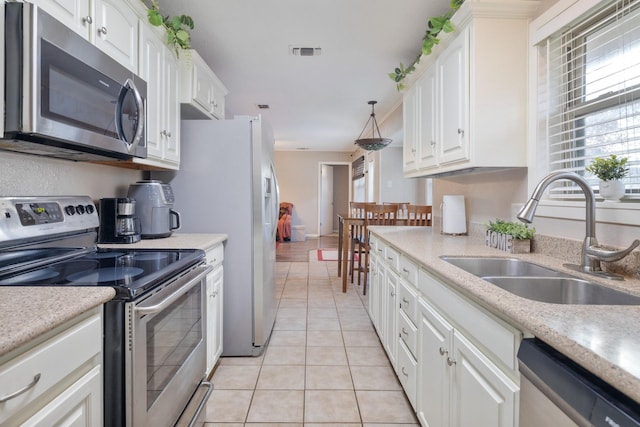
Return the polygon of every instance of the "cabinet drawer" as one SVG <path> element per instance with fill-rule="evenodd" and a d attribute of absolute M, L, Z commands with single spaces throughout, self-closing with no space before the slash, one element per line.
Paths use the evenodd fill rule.
<path fill-rule="evenodd" d="M 87 319 L 21 355 L 0 366 L 0 398 L 4 398 L 29 385 L 35 383 L 28 390 L 8 400 L 2 404 L 0 414 L 0 425 L 19 412 L 35 409 L 32 405 L 35 401 L 57 385 L 88 361 L 97 356 L 91 366 L 101 363 L 100 357 L 102 346 L 102 321 L 98 314 Z"/>
<path fill-rule="evenodd" d="M 431 301 L 438 310 L 453 323 L 456 328 L 464 330 L 466 335 L 477 345 L 489 351 L 494 361 L 499 361 L 514 372 L 517 368 L 517 350 L 522 337 L 522 333 L 462 296 L 421 269 L 419 275 L 419 288 L 423 296 Z"/>
<path fill-rule="evenodd" d="M 371 252 L 376 254 L 382 256 L 384 252 L 384 249 L 379 250 L 382 244 L 375 235 L 371 234 L 370 233 L 369 242 Z"/>
<path fill-rule="evenodd" d="M 401 280 L 398 292 L 398 298 L 399 303 L 400 311 L 405 313 L 408 318 L 414 325 L 418 323 L 417 321 L 418 317 L 418 311 L 417 292 L 411 287 Z"/>
<path fill-rule="evenodd" d="M 400 338 L 405 344 L 411 353 L 415 357 L 417 354 L 417 328 L 407 317 L 405 313 L 401 310 L 398 317 L 398 329 Z"/>
<path fill-rule="evenodd" d="M 393 248 L 389 246 L 385 246 L 385 254 L 384 256 L 386 261 L 396 272 L 399 271 L 399 263 L 400 255 L 398 251 Z"/>
<path fill-rule="evenodd" d="M 220 244 L 206 251 L 206 255 L 207 263 L 214 266 L 221 264 L 224 258 L 224 248 L 223 244 Z"/>
<path fill-rule="evenodd" d="M 397 371 L 400 382 L 404 389 L 408 399 L 415 411 L 416 405 L 417 375 L 417 363 L 405 345 L 403 340 L 399 338 L 399 343 L 397 363 Z"/>
<path fill-rule="evenodd" d="M 418 270 L 418 265 L 414 261 L 401 254 L 399 262 L 399 272 L 401 277 L 407 282 L 413 286 L 417 288 Z"/>

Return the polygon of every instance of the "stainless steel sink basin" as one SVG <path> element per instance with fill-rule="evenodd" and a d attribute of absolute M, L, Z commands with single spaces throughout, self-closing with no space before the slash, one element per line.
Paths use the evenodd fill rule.
<path fill-rule="evenodd" d="M 490 276 L 532 276 L 555 277 L 560 275 L 565 276 L 564 274 L 548 268 L 514 258 L 485 257 L 445 256 L 441 256 L 442 259 L 466 271 L 479 277 Z"/>
<path fill-rule="evenodd" d="M 485 280 L 507 291 L 524 298 L 547 303 L 566 304 L 609 305 L 640 305 L 640 297 L 606 287 L 584 280 L 571 277 L 481 277 Z"/>
<path fill-rule="evenodd" d="M 525 261 L 513 258 L 450 256 L 441 256 L 442 259 L 503 289 L 521 297 L 546 303 L 565 304 L 606 305 L 640 305 L 640 297 L 610 288 L 548 268 Z"/>

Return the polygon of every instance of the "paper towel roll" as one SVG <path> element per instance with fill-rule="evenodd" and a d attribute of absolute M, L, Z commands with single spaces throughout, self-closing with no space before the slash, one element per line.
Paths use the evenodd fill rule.
<path fill-rule="evenodd" d="M 442 234 L 467 234 L 465 206 L 465 200 L 463 195 L 443 195 L 443 199 L 441 208 L 442 212 Z"/>

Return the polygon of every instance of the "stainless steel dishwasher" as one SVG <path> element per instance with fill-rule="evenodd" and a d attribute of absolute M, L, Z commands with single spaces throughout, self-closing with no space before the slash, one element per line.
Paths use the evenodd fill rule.
<path fill-rule="evenodd" d="M 544 427 L 548 426 L 559 427 L 636 427 L 640 426 L 640 405 L 621 393 L 540 340 L 536 339 L 525 339 L 521 344 L 518 355 L 521 378 L 520 405 L 520 427 Z"/>

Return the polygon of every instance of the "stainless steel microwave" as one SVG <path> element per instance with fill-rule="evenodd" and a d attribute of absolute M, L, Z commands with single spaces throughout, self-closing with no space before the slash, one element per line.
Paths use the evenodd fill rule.
<path fill-rule="evenodd" d="M 76 33 L 31 3 L 5 3 L 5 121 L 4 138 L 0 140 L 0 149 L 75 160 L 129 159 L 133 157 L 146 157 L 146 82 Z"/>

